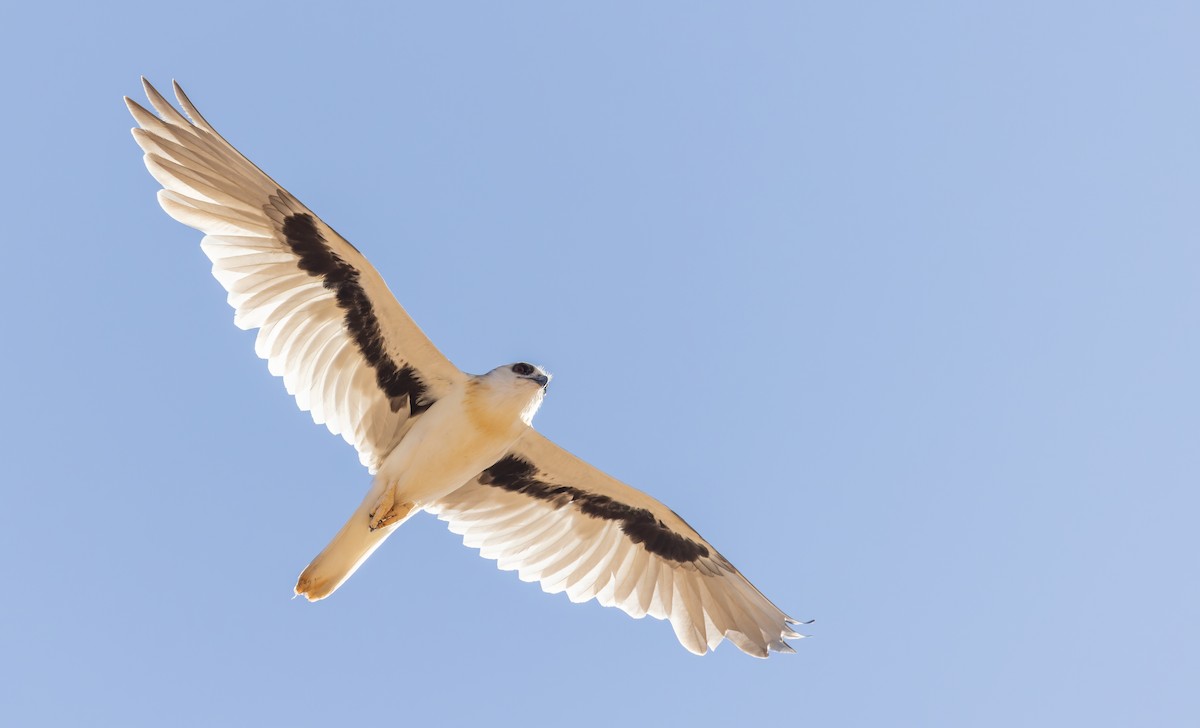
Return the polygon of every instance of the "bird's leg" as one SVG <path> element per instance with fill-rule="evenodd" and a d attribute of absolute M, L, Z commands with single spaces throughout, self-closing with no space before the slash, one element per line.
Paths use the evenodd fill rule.
<path fill-rule="evenodd" d="M 413 503 L 404 502 L 396 503 L 396 485 L 390 485 L 384 491 L 368 515 L 368 524 L 371 531 L 386 527 L 402 520 L 409 514 L 414 507 Z"/>

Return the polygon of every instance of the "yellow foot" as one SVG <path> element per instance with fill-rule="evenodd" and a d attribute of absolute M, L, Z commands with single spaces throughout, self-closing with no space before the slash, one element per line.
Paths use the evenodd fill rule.
<path fill-rule="evenodd" d="M 369 530 L 373 531 L 397 523 L 405 518 L 414 507 L 413 503 L 396 503 L 394 487 L 388 487 L 368 515 Z"/>

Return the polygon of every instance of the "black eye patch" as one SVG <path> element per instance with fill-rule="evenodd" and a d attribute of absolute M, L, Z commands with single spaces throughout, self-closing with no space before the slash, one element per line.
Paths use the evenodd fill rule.
<path fill-rule="evenodd" d="M 534 373 L 534 367 L 527 363 L 519 363 L 512 366 L 512 371 L 518 375 L 523 376 L 527 376 Z"/>

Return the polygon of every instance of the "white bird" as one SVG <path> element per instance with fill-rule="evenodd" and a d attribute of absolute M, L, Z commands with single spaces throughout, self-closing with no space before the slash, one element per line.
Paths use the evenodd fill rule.
<path fill-rule="evenodd" d="M 565 591 L 573 603 L 593 599 L 637 617 L 668 619 L 682 645 L 700 655 L 727 638 L 747 654 L 766 658 L 768 651 L 795 652 L 785 639 L 803 637 L 791 628 L 795 624 L 679 516 L 658 501 L 588 465 L 533 430 L 531 424 L 551 377 L 541 368 L 524 362 L 498 367 L 481 376 L 464 374 L 440 353 L 401 307 L 377 272 L 357 250 L 220 136 L 175 83 L 175 95 L 187 118 L 143 79 L 144 90 L 158 117 L 125 97 L 138 128 L 131 130 L 151 174 L 162 186 L 157 199 L 169 216 L 206 234 L 201 243 L 242 329 L 257 329 L 256 350 L 305 412 L 353 445 L 375 479 L 363 502 L 329 544 L 300 575 L 294 591 L 313 602 L 329 596 L 406 520 L 421 510 L 436 515 L 482 555 L 551 593 Z"/>

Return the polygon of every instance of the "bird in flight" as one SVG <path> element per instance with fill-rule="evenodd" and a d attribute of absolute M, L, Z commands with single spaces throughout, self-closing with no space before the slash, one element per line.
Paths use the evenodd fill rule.
<path fill-rule="evenodd" d="M 770 651 L 795 652 L 785 639 L 803 637 L 792 628 L 800 623 L 784 614 L 678 515 L 658 501 L 587 464 L 535 431 L 531 425 L 551 377 L 541 367 L 525 362 L 502 365 L 482 375 L 465 374 L 446 359 L 407 314 L 364 255 L 228 143 L 197 111 L 177 83 L 173 89 L 186 117 L 143 78 L 144 90 L 157 116 L 127 97 L 125 101 L 138 126 L 131 130 L 150 173 L 162 186 L 157 199 L 169 216 L 204 233 L 201 245 L 242 329 L 258 329 L 255 348 L 300 407 L 356 448 L 361 462 L 374 477 L 369 491 L 349 520 L 300 575 L 294 591 L 312 601 L 328 598 L 405 520 L 422 511 L 436 515 L 484 557 L 553 593 L 565 591 L 572 602 L 595 600 L 634 616 L 669 620 L 680 643 L 692 653 L 704 654 L 726 638 L 747 654 L 765 658 Z"/>

